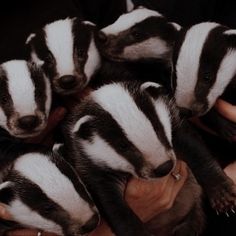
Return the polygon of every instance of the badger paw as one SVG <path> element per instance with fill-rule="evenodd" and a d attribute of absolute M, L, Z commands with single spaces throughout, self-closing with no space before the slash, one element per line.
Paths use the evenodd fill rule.
<path fill-rule="evenodd" d="M 211 205 L 214 210 L 215 208 L 215 210 L 218 215 L 221 214 L 225 214 L 228 218 L 231 214 L 235 214 L 236 212 L 236 185 L 229 179 L 230 180 L 226 182 L 221 184 L 218 184 L 217 187 L 212 190 L 210 194 L 208 194 Z"/>

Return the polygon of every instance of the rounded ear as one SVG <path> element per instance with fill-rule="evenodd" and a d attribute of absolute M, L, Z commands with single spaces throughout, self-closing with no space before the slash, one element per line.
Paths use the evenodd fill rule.
<path fill-rule="evenodd" d="M 31 42 L 34 37 L 35 39 L 36 34 L 35 33 L 31 33 L 33 34 L 30 34 L 26 40 L 25 44 L 30 44 L 30 42 Z"/>
<path fill-rule="evenodd" d="M 180 31 L 182 28 L 183 27 L 178 24 L 174 22 L 169 22 L 177 29 L 175 30 Z"/>
<path fill-rule="evenodd" d="M 167 89 L 163 86 L 157 83 L 153 82 L 147 82 L 143 83 L 140 87 L 140 89 L 143 93 L 144 91 L 147 92 L 152 98 L 156 99 L 161 95 L 167 95 L 168 93 Z"/>
<path fill-rule="evenodd" d="M 54 152 L 59 154 L 59 156 L 62 152 L 63 153 L 64 148 L 64 144 L 60 143 L 55 143 L 52 149 L 53 151 Z"/>
<path fill-rule="evenodd" d="M 84 116 L 77 121 L 74 126 L 72 130 L 72 133 L 78 133 L 80 130 L 83 124 L 84 124 L 92 118 L 91 116 L 87 115 L 85 116 Z"/>

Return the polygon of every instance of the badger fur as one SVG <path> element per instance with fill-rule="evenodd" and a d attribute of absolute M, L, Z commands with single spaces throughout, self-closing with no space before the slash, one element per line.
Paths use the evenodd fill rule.
<path fill-rule="evenodd" d="M 207 123 L 212 126 L 224 137 L 229 139 L 236 134 L 236 126 L 222 117 L 212 108 L 218 98 L 221 97 L 236 105 L 235 89 L 236 87 L 236 79 L 235 81 L 236 71 L 235 67 L 236 59 L 236 31 L 216 23 L 212 22 L 204 22 L 182 30 L 176 44 L 174 56 L 174 63 L 173 86 L 174 94 L 178 106 L 182 107 L 191 111 L 192 115 L 200 116 L 207 113 L 211 109 L 212 109 L 204 119 L 210 118 L 210 122 Z"/>
<path fill-rule="evenodd" d="M 169 62 L 171 58 L 173 45 L 180 27 L 174 23 L 168 22 L 166 18 L 162 15 L 159 12 L 142 7 L 138 7 L 132 11 L 122 15 L 111 25 L 104 28 L 100 31 L 98 36 L 102 54 L 110 59 L 117 61 L 132 61 L 144 59 L 161 59 Z"/>
<path fill-rule="evenodd" d="M 53 90 L 58 93 L 64 95 L 69 95 L 81 91 L 87 85 L 91 78 L 98 68 L 100 64 L 100 56 L 94 42 L 94 34 L 96 27 L 91 22 L 81 21 L 76 18 L 65 18 L 67 19 L 60 20 L 47 24 L 41 29 L 29 36 L 26 43 L 29 49 L 29 53 L 32 61 L 43 68 L 45 72 L 51 80 Z"/>
<path fill-rule="evenodd" d="M 12 217 L 12 222 L 0 220 L 0 236 L 6 231 L 21 227 L 34 228 L 62 235 L 71 236 L 84 235 L 91 231 L 97 226 L 99 218 L 98 213 L 87 191 L 72 167 L 57 153 L 40 146 L 31 144 L 26 144 L 19 140 L 12 137 L 1 131 L 0 143 L 1 147 L 0 152 L 0 202 L 5 204 L 7 210 Z"/>
<path fill-rule="evenodd" d="M 209 198 L 214 208 L 221 212 L 228 211 L 236 206 L 232 203 L 235 198 L 235 188 L 233 183 L 223 172 L 199 138 L 196 133 L 184 120 L 180 122 L 178 114 L 178 110 L 173 101 L 168 95 L 164 88 L 157 84 L 149 82 L 143 84 L 132 82 L 121 82 L 102 86 L 93 92 L 70 114 L 65 123 L 65 140 L 64 155 L 70 154 L 67 158 L 81 175 L 82 179 L 86 185 L 102 215 L 109 224 L 115 234 L 119 236 L 138 235 L 150 235 L 142 223 L 123 200 L 123 193 L 126 181 L 131 176 L 147 179 L 157 178 L 168 174 L 173 169 L 175 161 L 175 153 L 179 154 L 188 164 Z M 202 229 L 202 223 L 195 228 L 196 231 Z M 190 232 L 181 227 L 180 232 Z M 175 229 L 171 230 L 170 236 Z"/>
<path fill-rule="evenodd" d="M 51 89 L 49 81 L 41 69 L 34 64 L 21 60 L 11 60 L 0 65 L 0 126 L 6 130 L 12 135 L 17 137 L 24 138 L 34 136 L 40 133 L 45 128 L 51 105 Z"/>

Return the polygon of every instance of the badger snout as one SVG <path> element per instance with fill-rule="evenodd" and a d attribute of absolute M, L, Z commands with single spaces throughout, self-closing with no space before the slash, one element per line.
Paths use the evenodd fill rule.
<path fill-rule="evenodd" d="M 66 90 L 75 88 L 77 85 L 78 84 L 77 81 L 76 77 L 72 75 L 66 75 L 59 78 L 59 84 L 61 88 Z"/>
<path fill-rule="evenodd" d="M 208 108 L 208 107 L 207 105 L 203 103 L 196 102 L 192 104 L 191 108 L 193 116 L 196 116 L 203 115 L 207 112 Z"/>
<path fill-rule="evenodd" d="M 18 127 L 23 130 L 27 131 L 31 131 L 33 130 L 39 125 L 40 121 L 39 117 L 38 117 L 34 115 L 27 115 L 29 116 L 24 116 L 18 119 Z"/>

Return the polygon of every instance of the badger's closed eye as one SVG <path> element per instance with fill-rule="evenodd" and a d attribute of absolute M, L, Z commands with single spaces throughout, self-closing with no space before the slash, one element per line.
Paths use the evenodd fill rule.
<path fill-rule="evenodd" d="M 143 32 L 138 31 L 137 29 L 133 29 L 131 32 L 132 37 L 138 40 L 143 38 L 144 36 Z"/>
<path fill-rule="evenodd" d="M 210 72 L 205 72 L 203 76 L 203 79 L 205 83 L 207 83 L 211 82 L 213 77 L 212 76 Z"/>

